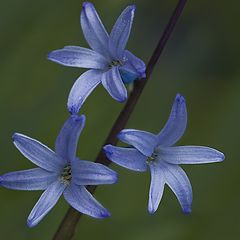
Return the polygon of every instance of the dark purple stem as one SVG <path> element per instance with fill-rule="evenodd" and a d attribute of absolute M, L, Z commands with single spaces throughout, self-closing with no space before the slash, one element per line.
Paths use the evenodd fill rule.
<path fill-rule="evenodd" d="M 128 121 L 141 94 L 152 73 L 153 70 L 162 53 L 167 42 L 183 10 L 187 0 L 179 0 L 177 5 L 160 39 L 158 44 L 151 57 L 148 63 L 146 71 L 146 78 L 144 78 L 135 82 L 133 90 L 128 100 L 123 109 L 120 113 L 111 130 L 103 146 L 109 144 L 116 145 L 118 141 L 117 134 L 124 128 Z M 53 240 L 69 240 L 73 237 L 75 230 L 77 224 L 82 214 L 70 207 L 65 216 L 53 238 Z M 111 163 L 106 157 L 102 149 L 101 149 L 95 161 L 96 162 L 103 164 L 107 166 Z M 87 188 L 91 193 L 95 193 L 96 186 L 91 186 Z"/>

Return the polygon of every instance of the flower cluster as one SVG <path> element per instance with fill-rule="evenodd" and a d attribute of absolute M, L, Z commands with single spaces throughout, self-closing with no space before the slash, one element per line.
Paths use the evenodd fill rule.
<path fill-rule="evenodd" d="M 61 129 L 55 144 L 55 152 L 38 141 L 19 133 L 13 134 L 13 142 L 19 151 L 37 167 L 32 169 L 7 173 L 0 176 L 0 185 L 9 189 L 24 190 L 45 190 L 32 210 L 27 221 L 29 227 L 36 226 L 56 204 L 62 194 L 67 202 L 76 210 L 95 218 L 104 218 L 110 216 L 109 212 L 95 199 L 87 189 L 88 185 L 114 184 L 117 180 L 117 173 L 104 165 L 80 159 L 76 155 L 78 139 L 85 125 L 85 116 L 78 113 L 83 103 L 100 82 L 113 99 L 123 103 L 127 98 L 126 85 L 141 78 L 144 82 L 146 66 L 143 61 L 125 49 L 130 33 L 136 7 L 132 5 L 127 7 L 118 18 L 109 35 L 105 29 L 93 5 L 85 1 L 81 14 L 81 24 L 84 36 L 91 49 L 75 46 L 66 46 L 62 49 L 49 52 L 48 59 L 65 66 L 85 68 L 91 69 L 84 73 L 77 79 L 70 92 L 67 105 L 70 115 Z M 148 209 L 151 214 L 157 210 L 162 197 L 165 184 L 169 186 L 176 196 L 184 213 L 191 213 L 192 191 L 190 182 L 185 172 L 179 165 L 184 164 L 195 164 L 219 162 L 224 160 L 224 155 L 220 152 L 209 147 L 191 146 L 173 146 L 181 138 L 187 125 L 187 111 L 184 97 L 178 94 L 175 99 L 168 121 L 159 134 L 154 134 L 144 131 L 129 129 L 122 130 L 118 135 L 119 140 L 130 145 L 130 147 L 119 147 L 111 145 L 104 146 L 104 150 L 108 159 L 117 164 L 131 170 L 143 172 L 149 169 L 151 174 Z"/>

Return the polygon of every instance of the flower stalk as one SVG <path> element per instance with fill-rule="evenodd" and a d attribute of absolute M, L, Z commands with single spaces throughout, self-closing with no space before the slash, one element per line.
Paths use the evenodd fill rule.
<path fill-rule="evenodd" d="M 147 82 L 151 75 L 153 70 L 161 55 L 167 43 L 186 4 L 187 0 L 179 0 L 175 9 L 171 16 L 169 21 L 162 35 L 157 46 L 152 55 L 148 63 L 146 71 L 146 77 L 139 80 L 135 81 L 133 90 L 130 95 L 124 107 L 120 113 L 111 130 L 103 145 L 103 146 L 109 144 L 116 145 L 118 141 L 117 134 L 124 128 L 128 121 Z M 80 218 L 82 214 L 76 210 L 70 207 L 67 212 L 58 229 L 53 238 L 53 240 L 70 240 L 74 235 L 75 229 Z M 97 157 L 95 162 L 103 164 L 107 166 L 111 163 L 106 157 L 102 148 Z M 96 186 L 92 186 L 87 189 L 92 193 L 94 193 L 96 189 Z"/>

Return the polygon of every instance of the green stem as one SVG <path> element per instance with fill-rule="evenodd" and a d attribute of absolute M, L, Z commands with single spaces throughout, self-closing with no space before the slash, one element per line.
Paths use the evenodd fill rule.
<path fill-rule="evenodd" d="M 179 0 L 177 5 L 160 39 L 158 44 L 151 57 L 147 66 L 146 73 L 146 78 L 139 80 L 135 82 L 133 90 L 128 100 L 123 109 L 120 113 L 111 130 L 103 146 L 109 144 L 116 145 L 118 141 L 117 134 L 124 128 L 128 121 L 143 90 L 151 75 L 153 70 L 163 51 L 170 36 L 174 29 L 187 1 L 188 0 Z M 67 212 L 58 229 L 53 238 L 53 240 L 70 240 L 74 235 L 75 229 L 80 218 L 82 214 L 70 207 Z M 95 162 L 103 164 L 107 166 L 111 163 L 106 157 L 102 148 L 97 157 Z M 89 186 L 88 189 L 92 194 L 96 191 L 96 186 Z"/>

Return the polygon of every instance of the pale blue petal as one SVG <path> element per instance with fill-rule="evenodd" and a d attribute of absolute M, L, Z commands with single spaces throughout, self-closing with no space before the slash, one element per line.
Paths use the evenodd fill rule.
<path fill-rule="evenodd" d="M 75 161 L 72 161 L 72 179 L 75 184 L 80 185 L 93 185 L 108 184 L 112 184 L 116 182 L 117 180 L 117 173 L 109 168 L 101 164 L 87 161 L 80 160 L 76 159 Z"/>
<path fill-rule="evenodd" d="M 219 151 L 208 147 L 196 146 L 179 146 L 175 147 L 162 147 L 159 154 L 161 159 L 169 163 L 174 164 L 202 164 L 207 163 L 220 162 L 224 160 L 224 154 L 220 152 Z"/>
<path fill-rule="evenodd" d="M 153 154 L 154 150 L 157 145 L 157 139 L 156 135 L 153 134 L 145 131 L 143 131 L 132 129 L 124 129 L 118 134 L 118 138 L 123 142 L 135 147 L 137 149 L 143 154 L 148 157 L 149 157 Z"/>
<path fill-rule="evenodd" d="M 81 13 L 81 18 L 80 16 L 82 30 L 86 40 L 91 48 L 97 52 L 107 57 L 109 57 L 109 53 L 108 46 L 109 37 L 107 32 L 104 27 L 92 3 L 87 2 L 83 2 L 83 9 Z"/>
<path fill-rule="evenodd" d="M 52 173 L 47 171 L 40 168 L 35 168 L 33 169 L 25 170 L 21 171 L 17 171 L 4 174 L 4 175 L 0 176 L 0 185 L 7 188 L 11 189 L 20 190 L 29 190 L 27 191 L 34 190 L 44 190 L 52 183 L 57 180 L 57 174 Z"/>
<path fill-rule="evenodd" d="M 124 51 L 125 48 L 130 34 L 131 29 L 134 16 L 134 14 L 136 7 L 135 5 L 131 5 L 133 6 L 128 6 L 122 13 L 117 20 L 111 32 L 109 40 L 109 48 L 113 58 L 118 59 L 123 57 Z"/>
<path fill-rule="evenodd" d="M 96 70 L 89 70 L 84 73 L 77 79 L 72 88 L 69 95 L 68 100 L 68 110 L 69 110 L 71 114 L 77 114 L 79 111 L 81 107 L 87 98 L 96 87 L 101 81 L 102 75 L 102 71 Z"/>
<path fill-rule="evenodd" d="M 125 84 L 131 83 L 132 81 L 146 77 L 145 70 L 146 70 L 146 66 L 144 62 L 140 59 L 138 58 L 130 52 L 129 51 L 125 51 L 124 62 L 123 66 L 122 66 L 119 68 L 122 79 Z"/>
<path fill-rule="evenodd" d="M 117 67 L 113 67 L 102 75 L 102 83 L 104 87 L 112 97 L 114 99 L 120 102 L 124 102 L 127 98 L 127 91 L 125 86 L 121 78 L 121 76 Z"/>
<path fill-rule="evenodd" d="M 148 158 L 137 150 L 133 148 L 128 148 L 118 147 L 110 145 L 105 145 L 104 148 L 105 153 L 108 159 L 117 164 L 128 169 L 136 171 L 143 172 L 147 170 L 147 165 L 146 163 L 147 159 Z"/>
<path fill-rule="evenodd" d="M 157 210 L 163 195 L 165 183 L 164 175 L 161 169 L 162 168 L 159 168 L 157 164 L 152 163 L 150 164 L 149 164 L 151 175 L 151 182 L 149 194 L 148 211 L 152 214 Z"/>
<path fill-rule="evenodd" d="M 167 185 L 169 186 L 176 196 L 182 208 L 183 212 L 187 214 L 191 212 L 192 198 L 192 189 L 191 184 L 186 174 L 180 166 L 170 164 L 162 162 L 159 165 L 164 174 L 165 180 Z"/>
<path fill-rule="evenodd" d="M 179 94 L 177 94 L 168 120 L 166 124 L 159 134 L 158 135 L 158 140 L 160 145 L 166 146 L 170 146 L 174 144 L 181 138 L 185 131 L 187 123 L 187 112 L 186 105 L 184 97 Z"/>
<path fill-rule="evenodd" d="M 46 170 L 51 171 L 57 172 L 63 167 L 64 163 L 61 158 L 58 157 L 57 154 L 50 149 L 49 148 L 38 141 L 24 135 L 17 133 L 16 132 L 13 136 L 13 141 L 15 145 L 23 155 L 36 165 Z"/>
<path fill-rule="evenodd" d="M 70 184 L 64 192 L 64 196 L 67 202 L 74 208 L 78 211 L 82 213 L 90 216 L 96 218 L 105 218 L 110 216 L 110 213 L 88 192 L 84 186 L 79 186 L 74 184 Z"/>
<path fill-rule="evenodd" d="M 53 51 L 48 54 L 48 59 L 52 61 L 60 64 L 66 66 L 84 68 L 103 69 L 107 67 L 108 65 L 107 59 L 100 54 L 92 50 L 85 48 L 74 46 L 67 46 L 62 49 L 57 50 Z"/>
<path fill-rule="evenodd" d="M 66 186 L 59 181 L 55 181 L 57 182 L 52 183 L 44 192 L 32 210 L 28 218 L 27 223 L 29 227 L 33 227 L 37 225 L 47 214 L 55 205 L 62 194 Z"/>
<path fill-rule="evenodd" d="M 56 153 L 64 159 L 66 163 L 74 160 L 76 156 L 76 151 L 79 137 L 84 127 L 85 123 L 85 116 L 83 115 L 79 116 L 75 115 L 71 115 L 64 124 L 56 140 L 55 147 Z"/>

